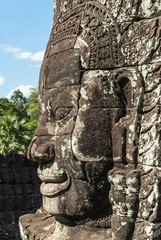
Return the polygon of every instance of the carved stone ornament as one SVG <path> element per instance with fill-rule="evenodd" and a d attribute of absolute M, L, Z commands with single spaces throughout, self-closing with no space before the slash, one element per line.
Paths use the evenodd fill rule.
<path fill-rule="evenodd" d="M 39 161 L 38 175 L 42 182 L 40 189 L 43 197 L 43 207 L 35 214 L 24 215 L 20 219 L 20 229 L 22 239 L 49 240 L 97 240 L 161 240 L 161 125 L 160 121 L 161 99 L 161 4 L 161 0 L 90 0 L 54 0 L 54 15 L 53 26 L 40 72 L 39 91 L 39 124 L 34 137 L 29 147 L 28 156 L 32 161 Z"/>

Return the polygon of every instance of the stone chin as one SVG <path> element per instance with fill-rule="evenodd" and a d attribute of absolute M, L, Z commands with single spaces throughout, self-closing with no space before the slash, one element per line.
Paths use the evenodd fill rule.
<path fill-rule="evenodd" d="M 109 202 L 108 197 L 108 187 L 106 183 L 105 182 L 103 186 L 102 184 L 102 189 L 99 189 L 98 192 L 94 190 L 95 186 L 89 186 L 88 182 L 78 179 L 72 179 L 71 184 L 67 189 L 63 191 L 58 193 L 57 195 L 49 196 L 43 195 L 43 206 L 46 211 L 51 214 L 58 218 L 63 218 L 69 220 L 79 220 L 84 219 L 90 217 L 101 210 L 107 206 Z"/>

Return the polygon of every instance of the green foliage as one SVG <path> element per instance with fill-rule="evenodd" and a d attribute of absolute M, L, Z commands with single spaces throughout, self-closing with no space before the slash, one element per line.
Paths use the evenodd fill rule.
<path fill-rule="evenodd" d="M 22 92 L 18 89 L 16 90 L 12 93 L 12 94 L 10 98 L 13 103 L 14 101 L 14 103 L 19 105 L 20 107 L 24 106 L 27 101 L 26 97 L 24 97 Z"/>
<path fill-rule="evenodd" d="M 6 98 L 0 98 L 0 154 L 6 155 L 8 153 L 12 151 L 16 152 L 21 151 L 25 153 L 27 152 L 28 146 L 33 136 L 38 124 L 38 110 L 37 89 L 31 89 L 31 93 L 29 97 L 30 98 L 25 98 L 20 90 L 16 90 L 12 95 L 10 101 Z"/>
<path fill-rule="evenodd" d="M 35 133 L 35 131 L 38 125 L 38 120 L 36 119 L 32 120 L 29 120 L 29 121 L 25 123 L 25 128 L 27 129 L 27 133 L 30 139 L 30 141 L 33 137 Z"/>
<path fill-rule="evenodd" d="M 16 111 L 18 112 L 18 117 L 21 119 L 27 117 L 27 109 L 26 105 L 27 101 L 27 98 L 23 96 L 23 93 L 18 89 L 14 91 L 10 98 L 11 102 L 15 104 Z"/>
<path fill-rule="evenodd" d="M 15 104 L 10 102 L 7 98 L 0 98 L 0 116 L 9 115 L 14 115 L 18 116 L 18 112 L 17 111 L 16 106 Z"/>
<path fill-rule="evenodd" d="M 4 155 L 11 151 L 21 151 L 26 152 L 26 146 L 29 142 L 30 141 L 29 137 L 27 133 L 27 129 L 25 125 L 26 121 L 25 119 L 21 120 L 21 121 L 15 116 L 6 115 L 0 118 L 0 153 Z"/>
<path fill-rule="evenodd" d="M 31 91 L 30 95 L 27 100 L 26 107 L 27 105 L 27 111 L 29 115 L 32 120 L 37 120 L 38 118 L 38 103 L 39 105 L 38 100 L 38 89 L 36 88 L 32 88 Z"/>

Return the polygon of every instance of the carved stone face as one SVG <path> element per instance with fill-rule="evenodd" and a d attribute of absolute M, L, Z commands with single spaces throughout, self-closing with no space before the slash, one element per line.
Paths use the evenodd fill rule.
<path fill-rule="evenodd" d="M 112 167 L 112 151 L 111 128 L 111 114 L 110 107 L 115 108 L 119 107 L 119 100 L 113 91 L 114 86 L 108 80 L 109 72 L 97 71 L 86 71 L 81 79 L 81 85 L 78 80 L 79 71 L 76 57 L 69 54 L 61 64 L 60 69 L 64 69 L 64 65 L 69 61 L 71 65 L 72 72 L 67 70 L 65 76 L 62 71 L 52 70 L 53 62 L 49 59 L 45 60 L 42 66 L 40 77 L 39 100 L 40 98 L 39 113 L 39 125 L 37 129 L 36 134 L 30 145 L 28 154 L 30 159 L 39 161 L 38 175 L 42 181 L 41 188 L 41 192 L 43 196 L 43 205 L 46 211 L 55 215 L 67 218 L 84 218 L 98 212 L 109 204 L 108 196 L 109 192 L 109 183 L 107 179 L 107 173 Z M 75 78 L 71 75 L 75 74 Z"/>
<path fill-rule="evenodd" d="M 43 197 L 43 205 L 46 211 L 60 218 L 79 220 L 91 217 L 97 224 L 111 214 L 111 228 L 113 240 L 138 239 L 147 239 L 155 237 L 161 240 L 160 223 L 161 216 L 160 211 L 160 179 L 161 165 L 160 158 L 161 154 L 160 147 L 160 112 L 161 100 L 160 96 L 161 64 L 160 45 L 161 27 L 161 0 L 137 0 L 133 1 L 123 0 L 62 0 L 54 1 L 54 17 L 53 26 L 47 47 L 40 75 L 39 92 L 40 105 L 39 110 L 39 124 L 35 136 L 30 145 L 28 155 L 30 159 L 41 162 L 37 172 L 42 181 L 41 190 Z M 104 212 L 112 207 L 111 213 Z M 100 217 L 101 221 L 97 221 Z"/>
<path fill-rule="evenodd" d="M 126 51 L 120 50 L 119 43 L 119 37 L 122 36 L 122 45 L 126 48 L 127 35 L 133 37 L 130 33 L 119 33 L 120 30 L 116 24 L 108 26 L 109 22 L 105 13 L 110 16 L 109 8 L 105 8 L 105 2 L 101 5 L 97 2 L 85 3 L 84 14 L 80 14 L 82 10 L 82 0 L 80 0 L 78 6 L 78 1 L 69 1 L 70 4 L 64 5 L 64 1 L 56 1 L 55 8 L 54 23 L 45 55 L 40 74 L 39 91 L 39 124 L 35 136 L 30 145 L 28 154 L 30 159 L 39 161 L 38 175 L 42 181 L 41 188 L 41 192 L 43 196 L 43 205 L 46 211 L 58 217 L 76 219 L 85 218 L 93 215 L 105 207 L 110 206 L 109 199 L 109 191 L 110 187 L 107 177 L 108 172 L 113 166 L 113 162 L 119 166 L 123 163 L 125 164 L 136 164 L 137 154 L 137 141 L 140 129 L 137 123 L 140 119 L 138 108 L 141 104 L 140 95 L 142 95 L 142 78 L 139 73 L 137 67 L 123 68 L 119 68 L 128 65 L 132 66 L 137 64 L 138 59 L 129 58 L 129 55 L 126 56 Z M 73 15 L 74 11 L 78 14 Z M 131 55 L 135 58 L 136 54 Z"/>

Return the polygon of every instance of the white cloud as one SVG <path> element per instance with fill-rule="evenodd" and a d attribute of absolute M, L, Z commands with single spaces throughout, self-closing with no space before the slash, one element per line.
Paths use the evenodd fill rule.
<path fill-rule="evenodd" d="M 21 52 L 15 56 L 19 59 L 30 59 L 32 55 L 32 52 Z"/>
<path fill-rule="evenodd" d="M 43 60 L 44 55 L 44 51 L 39 51 L 33 54 L 32 52 L 21 52 L 15 56 L 19 59 L 30 59 L 32 61 L 37 61 L 38 62 Z"/>
<path fill-rule="evenodd" d="M 13 54 L 15 58 L 20 59 L 30 59 L 28 60 L 39 62 L 43 60 L 44 54 L 45 51 L 39 51 L 35 53 L 27 51 L 22 51 L 22 49 L 18 47 L 14 48 L 16 47 L 12 47 L 2 44 L 4 45 L 0 45 L 1 48 L 5 51 Z"/>
<path fill-rule="evenodd" d="M 21 48 L 16 48 L 8 47 L 4 47 L 4 50 L 7 52 L 13 53 L 17 53 L 21 51 Z"/>
<path fill-rule="evenodd" d="M 23 86 L 25 85 L 19 85 L 21 86 L 17 87 L 9 92 L 9 94 L 5 97 L 10 98 L 13 92 L 18 89 L 22 92 L 25 97 L 28 97 L 30 94 L 30 89 L 34 87 L 31 85 Z"/>
<path fill-rule="evenodd" d="M 0 85 L 3 85 L 5 81 L 3 77 L 0 75 Z"/>
<path fill-rule="evenodd" d="M 44 56 L 45 51 L 40 51 L 38 52 L 37 52 L 33 54 L 32 53 L 31 59 L 34 61 L 42 61 Z"/>

